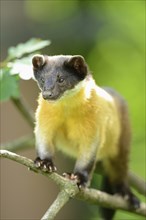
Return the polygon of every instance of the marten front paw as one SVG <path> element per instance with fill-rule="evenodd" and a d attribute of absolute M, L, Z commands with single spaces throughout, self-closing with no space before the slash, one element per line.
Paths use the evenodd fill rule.
<path fill-rule="evenodd" d="M 77 181 L 76 182 L 79 188 L 80 189 L 86 186 L 86 182 L 84 177 L 81 175 L 77 173 L 73 174 L 75 173 L 63 173 L 63 176 L 68 179 L 73 181 Z"/>
<path fill-rule="evenodd" d="M 38 168 L 42 169 L 43 171 L 51 173 L 52 172 L 56 172 L 57 170 L 57 169 L 54 165 L 51 159 L 43 159 L 43 160 L 38 157 L 37 157 L 34 162 L 35 166 Z"/>

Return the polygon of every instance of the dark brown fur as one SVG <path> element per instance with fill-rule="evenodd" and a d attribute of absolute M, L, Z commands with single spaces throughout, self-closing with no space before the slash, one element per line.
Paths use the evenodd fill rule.
<path fill-rule="evenodd" d="M 128 203 L 134 206 L 132 207 L 138 208 L 139 206 L 139 201 L 134 195 L 131 191 L 128 185 L 127 175 L 128 173 L 128 165 L 130 149 L 131 135 L 131 129 L 127 105 L 124 99 L 117 93 L 113 90 L 109 88 L 104 88 L 114 99 L 116 103 L 118 110 L 120 118 L 121 126 L 121 136 L 120 134 L 118 149 L 119 149 L 118 154 L 114 159 L 110 160 L 108 165 L 104 166 L 104 162 L 103 165 L 104 170 L 105 168 L 105 176 L 103 177 L 102 190 L 110 194 L 114 194 L 117 193 L 121 195 L 122 196 L 126 196 L 128 201 L 130 202 Z M 103 220 L 112 220 L 115 213 L 115 210 L 104 208 L 101 207 L 100 210 Z M 112 178 L 110 175 L 111 171 L 112 173 Z"/>

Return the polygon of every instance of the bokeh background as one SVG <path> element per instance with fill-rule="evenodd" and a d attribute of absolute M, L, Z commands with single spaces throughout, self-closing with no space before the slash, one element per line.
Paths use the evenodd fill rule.
<path fill-rule="evenodd" d="M 42 52 L 49 55 L 62 54 L 80 54 L 84 56 L 88 63 L 98 85 L 112 87 L 124 96 L 128 103 L 131 120 L 133 135 L 130 163 L 130 168 L 136 173 L 144 179 L 146 179 L 145 172 L 146 163 L 145 138 L 145 36 L 145 0 L 84 0 L 0 0 L 1 20 L 1 61 L 5 58 L 9 47 L 28 40 L 33 37 L 51 40 L 52 44 Z M 58 190 L 54 183 L 42 176 L 29 172 L 26 168 L 11 161 L 2 159 L 1 164 L 1 202 L 0 206 L 1 220 L 36 220 L 41 218 L 49 206 L 57 196 Z M 5 102 L 1 104 L 1 127 L 0 134 L 1 142 L 10 142 L 22 136 L 34 133 L 11 102 Z M 71 200 L 58 215 L 56 219 L 68 220 L 79 219 L 85 220 L 98 219 L 97 212 L 97 208 L 75 200 Z M 29 106 L 35 111 L 37 104 L 38 89 L 36 84 L 33 80 L 25 81 L 20 81 L 20 88 L 23 95 Z M 59 168 L 59 173 L 72 170 L 74 162 L 58 153 L 56 157 L 56 163 Z M 114 219 L 121 220 L 140 220 L 140 217 L 124 213 L 119 211 Z M 35 148 L 21 151 L 18 153 L 33 159 L 35 158 Z"/>

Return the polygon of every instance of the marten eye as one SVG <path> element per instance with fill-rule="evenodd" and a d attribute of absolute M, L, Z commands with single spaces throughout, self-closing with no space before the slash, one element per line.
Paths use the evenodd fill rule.
<path fill-rule="evenodd" d="M 59 83 L 63 83 L 64 82 L 64 78 L 62 77 L 58 77 L 58 81 Z"/>

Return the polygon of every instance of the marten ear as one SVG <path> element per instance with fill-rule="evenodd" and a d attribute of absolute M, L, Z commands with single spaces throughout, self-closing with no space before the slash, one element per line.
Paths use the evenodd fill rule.
<path fill-rule="evenodd" d="M 67 61 L 65 63 L 66 66 L 71 68 L 77 72 L 83 80 L 85 77 L 86 77 L 88 69 L 87 70 L 87 65 L 83 57 L 79 55 L 76 55 L 72 57 Z"/>
<path fill-rule="evenodd" d="M 37 69 L 38 68 L 42 67 L 45 63 L 46 61 L 44 56 L 42 55 L 37 54 L 32 57 L 32 61 L 33 67 Z"/>

